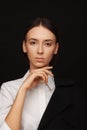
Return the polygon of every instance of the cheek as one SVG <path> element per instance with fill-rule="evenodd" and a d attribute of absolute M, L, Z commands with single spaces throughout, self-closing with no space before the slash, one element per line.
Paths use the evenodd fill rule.
<path fill-rule="evenodd" d="M 29 60 L 33 58 L 33 54 L 34 54 L 32 50 L 29 48 L 27 48 L 27 53 L 26 51 L 27 55 L 27 56 Z"/>
<path fill-rule="evenodd" d="M 51 49 L 46 51 L 48 57 L 52 57 L 54 53 L 54 49 L 53 48 Z"/>
<path fill-rule="evenodd" d="M 31 47 L 27 47 L 27 54 L 32 55 L 34 54 L 35 50 L 35 49 Z"/>
<path fill-rule="evenodd" d="M 48 61 L 49 59 L 49 62 L 52 58 L 54 54 L 54 53 L 53 49 L 52 51 L 46 51 L 46 56 L 45 56 Z"/>

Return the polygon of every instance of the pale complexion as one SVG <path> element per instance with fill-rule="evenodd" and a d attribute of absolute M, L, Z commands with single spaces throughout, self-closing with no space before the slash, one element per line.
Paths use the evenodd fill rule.
<path fill-rule="evenodd" d="M 56 38 L 54 34 L 51 31 L 44 27 L 40 25 L 33 28 L 27 33 L 26 39 L 27 40 L 23 41 L 23 52 L 28 54 L 27 55 L 30 63 L 30 73 L 23 83 L 18 92 L 12 107 L 6 118 L 6 121 L 8 125 L 11 129 L 12 130 L 20 130 L 21 119 L 23 107 L 27 91 L 28 91 L 37 85 L 41 81 L 47 84 L 48 79 L 48 75 L 53 76 L 53 75 L 50 69 L 52 69 L 52 66 L 49 66 L 49 64 L 51 60 L 52 59 L 54 54 L 57 54 L 59 45 L 60 44 L 56 43 Z"/>
<path fill-rule="evenodd" d="M 35 78 L 40 80 L 41 79 L 46 83 L 47 83 L 48 75 L 49 75 L 53 76 L 52 72 L 48 70 L 52 69 L 52 67 L 49 67 L 49 64 L 51 60 L 52 59 L 54 54 L 57 54 L 58 49 L 59 45 L 60 44 L 56 43 L 56 38 L 54 34 L 46 28 L 40 25 L 40 26 L 35 27 L 30 30 L 27 34 L 26 39 L 27 40 L 23 42 L 23 49 L 24 53 L 27 53 L 28 58 L 30 62 L 30 69 L 32 76 L 33 81 Z M 35 86 L 34 82 L 33 83 Z M 27 84 L 29 84 L 28 82 Z"/>

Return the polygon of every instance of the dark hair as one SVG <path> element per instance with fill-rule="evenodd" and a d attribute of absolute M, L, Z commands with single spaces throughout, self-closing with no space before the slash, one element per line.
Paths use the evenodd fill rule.
<path fill-rule="evenodd" d="M 26 41 L 26 38 L 27 34 L 31 28 L 32 29 L 33 27 L 40 26 L 41 25 L 49 30 L 55 35 L 56 39 L 56 44 L 58 41 L 58 45 L 60 43 L 59 40 L 59 29 L 56 23 L 51 20 L 47 18 L 38 17 L 30 20 L 29 21 L 26 27 L 24 27 L 24 30 L 23 39 L 21 39 Z M 58 55 L 54 55 L 50 63 L 50 65 L 54 65 L 55 67 L 56 63 L 57 60 L 58 56 Z M 27 59 L 29 59 L 27 57 L 26 53 L 23 53 L 26 58 Z M 28 64 L 30 62 L 27 60 Z M 55 70 L 54 68 L 53 72 Z"/>
<path fill-rule="evenodd" d="M 48 29 L 54 34 L 56 38 L 56 42 L 59 42 L 59 34 L 57 25 L 52 21 L 50 19 L 46 18 L 41 18 L 40 17 L 30 20 L 26 27 L 25 27 L 23 40 L 26 40 L 26 36 L 29 30 L 33 28 L 34 27 L 41 25 Z"/>

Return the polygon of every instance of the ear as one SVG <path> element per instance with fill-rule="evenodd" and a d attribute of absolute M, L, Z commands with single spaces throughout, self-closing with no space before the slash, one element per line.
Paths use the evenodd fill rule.
<path fill-rule="evenodd" d="M 55 50 L 54 49 L 54 54 L 57 54 L 58 52 L 59 47 L 59 43 L 56 43 Z"/>
<path fill-rule="evenodd" d="M 26 45 L 25 41 L 23 41 L 22 46 L 23 52 L 26 53 L 27 51 Z"/>

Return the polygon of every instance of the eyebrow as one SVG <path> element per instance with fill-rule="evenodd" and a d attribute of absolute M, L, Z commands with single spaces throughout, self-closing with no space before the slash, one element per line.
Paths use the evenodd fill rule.
<path fill-rule="evenodd" d="M 38 39 L 32 38 L 31 38 L 27 40 L 31 41 L 30 40 L 38 41 Z M 51 39 L 47 39 L 43 41 L 49 42 L 47 41 L 53 42 L 53 40 Z"/>
<path fill-rule="evenodd" d="M 38 40 L 34 38 L 31 38 L 27 40 L 31 41 L 30 40 L 38 41 Z"/>

